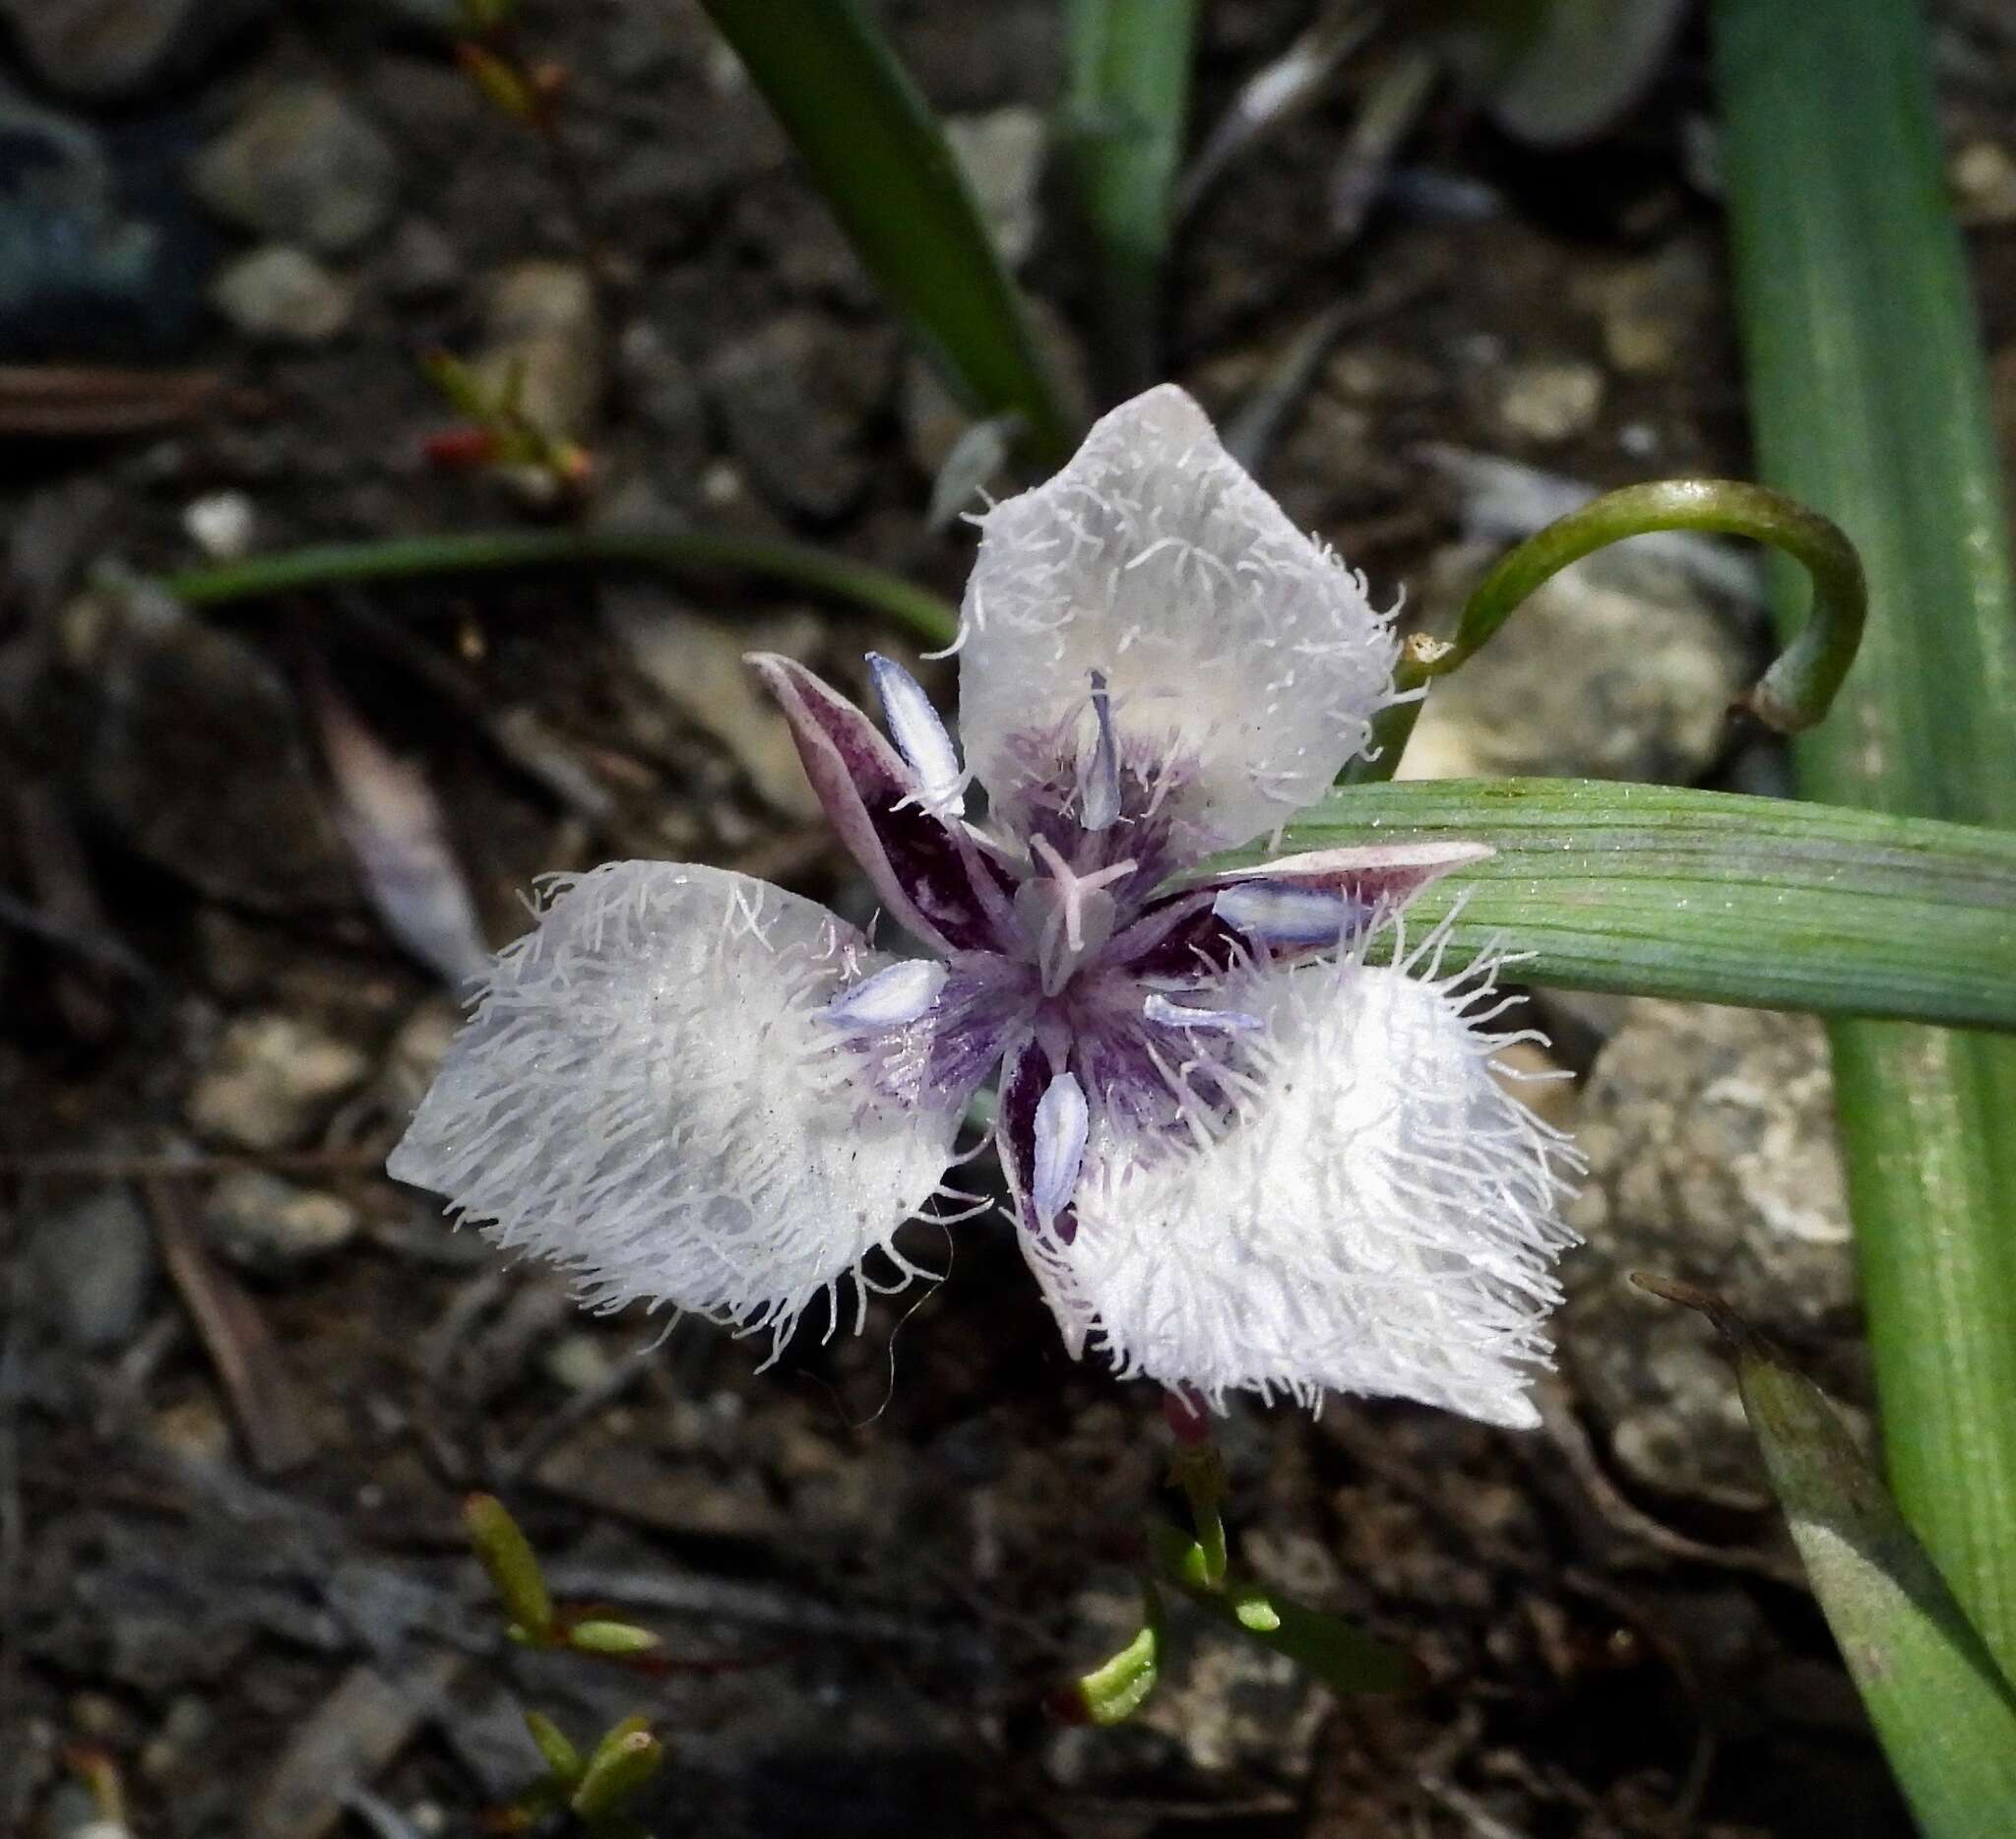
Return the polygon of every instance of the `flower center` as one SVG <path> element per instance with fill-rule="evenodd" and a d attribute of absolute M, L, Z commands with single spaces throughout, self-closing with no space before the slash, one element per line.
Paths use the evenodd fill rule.
<path fill-rule="evenodd" d="M 1028 958 L 1038 969 L 1043 995 L 1052 998 L 1064 988 L 1081 965 L 1103 949 L 1114 931 L 1116 903 L 1106 886 L 1134 874 L 1138 864 L 1130 858 L 1083 875 L 1075 870 L 1047 839 L 1037 835 L 1030 840 L 1033 856 L 1046 872 L 1034 875 L 1015 892 L 1014 912 Z"/>

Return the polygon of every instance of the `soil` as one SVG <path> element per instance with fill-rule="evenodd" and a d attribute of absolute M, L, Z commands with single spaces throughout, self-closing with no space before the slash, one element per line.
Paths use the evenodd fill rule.
<path fill-rule="evenodd" d="M 340 831 L 322 746 L 331 699 L 422 776 L 490 942 L 508 939 L 535 875 L 628 854 L 721 861 L 854 904 L 838 853 L 762 772 L 756 720 L 666 699 L 601 618 L 616 599 L 719 648 L 750 620 L 781 621 L 813 662 L 857 684 L 863 617 L 744 582 L 700 589 L 568 571 L 298 593 L 136 632 L 75 599 L 94 566 L 153 574 L 200 560 L 184 514 L 221 492 L 250 504 L 258 547 L 551 521 L 639 500 L 707 528 L 798 535 L 958 596 L 969 535 L 932 530 L 900 333 L 693 5 L 527 3 L 525 42 L 565 67 L 560 172 L 401 8 L 290 7 L 156 95 L 98 111 L 105 132 L 187 148 L 212 140 L 284 78 L 333 85 L 396 150 L 400 195 L 387 225 L 327 264 L 355 297 L 347 329 L 304 349 L 257 345 L 213 314 L 168 356 L 220 379 L 202 407 L 139 433 L 13 438 L 0 495 L 14 546 L 0 627 L 11 728 L 0 755 L 0 1201 L 9 1235 L 0 1399 L 0 1829 L 79 1831 L 81 1755 L 112 1759 L 137 1835 L 472 1832 L 538 1767 L 517 1715 L 535 1705 L 582 1740 L 634 1711 L 667 1745 L 646 1823 L 665 1836 L 921 1833 L 1889 1839 L 1909 1826 L 1776 1519 L 1619 1491 L 1560 1386 L 1547 1432 L 1508 1434 L 1406 1405 L 1336 1399 L 1318 1417 L 1242 1407 L 1226 1429 L 1234 1535 L 1256 1569 L 1413 1655 L 1419 1691 L 1343 1701 L 1180 1615 L 1170 1676 L 1141 1721 L 1110 1733 L 1058 1728 L 1043 1696 L 1125 1639 L 1135 1532 L 1165 1484 L 1154 1397 L 1066 1359 L 1004 1226 L 990 1217 L 914 1244 L 949 1281 L 871 1307 L 861 1335 L 805 1328 L 779 1362 L 701 1324 L 581 1316 L 549 1274 L 502 1262 L 378 1172 L 455 1005 L 373 908 Z M 1166 369 L 1228 414 L 1269 377 L 1299 328 L 1344 297 L 1366 301 L 1264 465 L 1265 482 L 1391 598 L 1452 538 L 1455 510 L 1424 442 L 1510 455 L 1594 483 L 1747 468 L 1741 390 L 1717 204 L 1701 187 L 1706 46 L 1689 36 L 1647 105 L 1597 148 L 1544 157 L 1515 148 L 1453 95 L 1436 98 L 1362 237 L 1330 251 L 1313 231 L 1365 72 L 1236 165 L 1183 232 L 1169 279 Z M 455 419 L 415 360 L 480 345 L 485 278 L 536 258 L 590 266 L 598 285 L 590 505 L 535 510 L 510 479 L 431 464 L 425 438 Z M 1053 105 L 1060 59 L 1053 0 L 902 0 L 885 15 L 924 93 L 946 113 Z M 568 1596 L 659 1627 L 670 1664 L 648 1673 L 512 1647 L 460 1538 L 461 1499 L 480 1488 L 508 1499 Z M 1940 63 L 1954 143 L 2016 146 L 2016 38 L 1980 8 L 1941 21 Z M 220 1187 L 255 1173 L 290 1183 L 266 1201 L 333 1196 L 325 1239 L 237 1253 L 212 1230 Z M 1198 120 L 1303 24 L 1305 5 L 1207 6 Z M 751 460 L 747 411 L 719 387 L 723 352 L 787 321 L 797 359 L 774 447 Z M 2016 228 L 1969 231 L 1998 375 L 2016 380 Z M 1506 379 L 1539 363 L 1587 367 L 1601 400 L 1545 435 L 1511 416 Z M 1087 286 L 1060 201 L 1048 194 L 1029 286 L 1079 325 Z M 1649 300 L 1655 343 L 1620 350 L 1612 301 Z M 193 260 L 241 255 L 251 239 L 206 222 Z"/>

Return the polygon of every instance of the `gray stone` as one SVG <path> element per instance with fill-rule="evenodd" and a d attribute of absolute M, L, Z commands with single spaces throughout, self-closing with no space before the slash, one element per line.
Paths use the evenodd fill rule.
<path fill-rule="evenodd" d="M 108 100 L 132 96 L 158 83 L 186 75 L 226 38 L 269 11 L 272 0 L 0 0 L 0 16 L 38 81 L 61 94 L 86 99 Z"/>
<path fill-rule="evenodd" d="M 729 624 L 691 613 L 649 590 L 614 588 L 605 595 L 605 622 L 636 669 L 685 717 L 731 751 L 767 803 L 797 822 L 817 821 L 821 808 L 808 784 L 787 722 L 772 702 L 758 691 L 743 659 L 753 649 L 802 657 L 816 645 L 822 622 L 808 614 Z"/>
<path fill-rule="evenodd" d="M 370 1070 L 370 1061 L 358 1048 L 326 1033 L 305 1019 L 276 1012 L 241 1017 L 226 1029 L 187 1100 L 188 1120 L 205 1136 L 249 1151 L 273 1150 L 302 1144 L 325 1118 L 337 1101 L 360 1085 Z"/>
<path fill-rule="evenodd" d="M 260 342 L 307 348 L 322 345 L 338 337 L 348 325 L 354 303 L 351 289 L 303 250 L 284 245 L 266 245 L 232 262 L 219 276 L 211 288 L 211 304 L 241 333 Z"/>
<path fill-rule="evenodd" d="M 472 366 L 485 389 L 500 398 L 515 395 L 516 407 L 543 435 L 585 444 L 591 439 L 603 389 L 604 359 L 594 279 L 583 266 L 540 260 L 518 264 L 493 277 L 487 288 L 481 349 Z M 551 490 L 546 476 L 528 470 L 519 480 L 529 495 L 543 496 Z"/>
<path fill-rule="evenodd" d="M 1822 1381 L 1854 1389 L 1858 1370 L 1854 1255 L 1834 1122 L 1832 1078 L 1821 1025 L 1809 1017 L 1638 999 L 1599 1058 L 1582 1095 L 1578 1141 L 1591 1166 L 1569 1218 L 1588 1242 L 1562 1261 L 1569 1300 L 1557 1327 L 1562 1360 L 1580 1401 L 1607 1436 L 1614 1461 L 1630 1480 L 1661 1492 L 1757 1508 L 1770 1497 L 1727 1362 L 1697 1314 L 1639 1293 L 1626 1279 L 1633 1269 L 1681 1279 L 1722 1295 L 1746 1321 L 1791 1348 Z"/>
<path fill-rule="evenodd" d="M 1527 600 L 1477 658 L 1433 688 L 1400 769 L 1404 779 L 1511 774 L 1571 774 L 1687 784 L 1714 762 L 1726 735 L 1729 707 L 1748 681 L 1746 649 L 1702 591 L 1676 570 L 1599 556 L 1557 575 Z M 1499 545 L 1458 544 L 1439 553 L 1423 588 L 1429 630 L 1446 630 L 1453 612 L 1500 551 Z"/>
<path fill-rule="evenodd" d="M 697 372 L 668 341 L 659 323 L 648 317 L 636 320 L 625 328 L 618 345 L 621 395 L 629 411 L 653 433 L 651 466 L 655 480 L 682 497 L 690 496 L 712 451 L 708 412 Z"/>
<path fill-rule="evenodd" d="M 1495 418 L 1504 433 L 1513 439 L 1547 445 L 1563 443 L 1591 429 L 1603 406 L 1604 382 L 1601 371 L 1582 361 L 1546 359 L 1513 363 L 1496 373 Z"/>
<path fill-rule="evenodd" d="M 328 1256 L 355 1239 L 361 1222 L 357 1208 L 341 1197 L 302 1186 L 263 1172 L 253 1171 L 221 1176 L 213 1185 L 204 1207 L 204 1225 L 215 1247 L 235 1264 L 265 1275 L 283 1275 Z"/>
<path fill-rule="evenodd" d="M 454 243 L 440 225 L 422 217 L 404 218 L 395 230 L 384 255 L 385 285 L 394 296 L 408 300 L 434 299 L 453 292 L 462 280 L 461 259 Z"/>
<path fill-rule="evenodd" d="M 111 145 L 86 122 L 22 100 L 0 80 L 0 354 L 11 360 L 109 356 L 126 362 L 177 352 L 200 321 L 202 261 L 193 250 L 194 211 L 132 181 L 148 158 L 140 135 L 121 138 L 117 159 Z"/>
<path fill-rule="evenodd" d="M 1712 259 L 1701 242 L 1677 238 L 1655 257 L 1614 266 L 1596 266 L 1570 284 L 1575 302 L 1596 313 L 1603 333 L 1605 356 L 1611 367 L 1625 376 L 1658 376 L 1675 367 L 1697 323 L 1716 306 L 1716 282 Z"/>
<path fill-rule="evenodd" d="M 1047 148 L 1047 125 L 1043 112 L 1027 106 L 1009 106 L 979 114 L 950 117 L 945 123 L 946 136 L 972 189 L 1004 262 L 1013 269 L 1022 266 L 1034 249 L 1040 229 L 1038 196 Z"/>
<path fill-rule="evenodd" d="M 224 135 L 205 148 L 191 165 L 191 184 L 203 202 L 221 217 L 260 235 L 298 242 L 325 253 L 346 252 L 367 239 L 387 219 L 397 187 L 397 160 L 390 141 L 340 93 L 320 83 L 289 84 L 265 94 Z"/>
<path fill-rule="evenodd" d="M 719 410 L 736 455 L 761 490 L 782 508 L 823 518 L 839 517 L 859 498 L 871 477 L 874 458 L 867 439 L 869 424 L 886 400 L 893 380 L 895 347 L 886 330 L 843 327 L 822 315 L 799 311 L 777 318 L 757 332 L 715 352 L 704 367 L 704 384 Z"/>
<path fill-rule="evenodd" d="M 97 591 L 70 602 L 59 617 L 60 665 L 40 689 L 44 736 L 92 816 L 144 858 L 218 899 L 265 911 L 314 911 L 351 903 L 356 889 L 349 855 L 327 816 L 300 729 L 297 704 L 280 675 L 254 647 L 159 595 L 137 586 Z"/>
<path fill-rule="evenodd" d="M 42 1217 L 30 1237 L 26 1266 L 29 1293 L 36 1311 L 72 1345 L 83 1350 L 112 1349 L 128 1340 L 140 1325 L 158 1264 L 151 1226 L 128 1188 L 123 1184 L 104 1187 Z"/>

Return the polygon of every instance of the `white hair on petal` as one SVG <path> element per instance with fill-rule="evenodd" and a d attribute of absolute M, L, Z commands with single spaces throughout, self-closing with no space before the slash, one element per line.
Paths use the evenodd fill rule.
<path fill-rule="evenodd" d="M 846 985 L 893 963 L 822 907 L 749 877 L 704 866 L 629 860 L 547 883 L 538 925 L 499 956 L 470 1020 L 388 1166 L 395 1177 L 438 1192 L 502 1247 L 543 1256 L 575 1274 L 584 1301 L 607 1309 L 638 1300 L 697 1312 L 745 1330 L 772 1329 L 780 1348 L 809 1301 L 836 1289 L 879 1249 L 905 1278 L 916 1272 L 891 1245 L 896 1230 L 937 1190 L 959 1120 L 956 1111 L 880 1095 L 854 1042 L 827 1016 L 828 1005 Z"/>
<path fill-rule="evenodd" d="M 1317 798 L 1348 761 L 1368 747 L 1372 718 L 1391 700 L 1398 648 L 1390 614 L 1371 607 L 1362 578 L 1302 533 L 1225 451 L 1199 407 L 1180 389 L 1165 384 L 1110 412 L 1058 476 L 989 511 L 965 602 L 961 641 L 961 730 L 971 768 L 1000 802 L 1009 804 L 1034 766 L 1017 738 L 1060 729 L 1082 698 L 1089 671 L 1104 672 L 1130 752 L 1184 760 L 1188 782 L 1171 792 L 1171 807 L 1199 851 L 1247 841 Z"/>
<path fill-rule="evenodd" d="M 1203 1065 L 1230 1111 L 1214 1129 L 1197 1117 L 1195 1066 L 1166 1075 L 1192 1129 L 1188 1136 L 1142 1137 L 1108 1114 L 1096 1126 L 1077 1194 L 1075 1238 L 1031 1237 L 1029 1259 L 1073 1350 L 1093 1339 L 1122 1372 L 1193 1390 L 1217 1407 L 1235 1388 L 1316 1405 L 1327 1391 L 1407 1397 L 1509 1427 L 1537 1424 L 1526 1368 L 1548 1362 L 1543 1322 L 1560 1298 L 1550 1264 L 1574 1238 L 1559 1214 L 1580 1160 L 1566 1138 L 1534 1116 L 1492 1079 L 1489 1058 L 1520 1035 L 1486 1035 L 1470 1012 L 1494 992 L 1497 963 L 1487 957 L 1446 980 L 1367 965 L 1364 939 L 1340 962 L 1289 970 L 1262 964 L 1228 983 L 1227 997 L 1267 1024 L 1236 1039 L 1245 1077 Z M 1438 960 L 1449 931 L 1445 921 L 1409 955 L 1396 939 L 1395 958 Z"/>

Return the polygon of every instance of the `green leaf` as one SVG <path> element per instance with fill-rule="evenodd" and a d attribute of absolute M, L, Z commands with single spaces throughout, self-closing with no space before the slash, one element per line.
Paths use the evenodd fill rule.
<path fill-rule="evenodd" d="M 1385 1693 L 1408 1689 L 1418 1681 L 1411 1659 L 1332 1616 L 1296 1605 L 1249 1578 L 1227 1578 L 1221 1587 L 1208 1582 L 1209 1564 L 1204 1548 L 1165 1522 L 1151 1522 L 1148 1531 L 1157 1576 L 1225 1626 L 1303 1667 L 1339 1694 Z"/>
<path fill-rule="evenodd" d="M 1157 340 L 1162 268 L 1171 223 L 1175 169 L 1184 143 L 1198 0 L 1067 0 L 1064 10 L 1069 73 L 1065 150 L 1080 214 L 1095 250 L 1094 291 L 1107 381 L 1118 394 L 1131 394 L 1160 376 Z"/>
<path fill-rule="evenodd" d="M 343 584 L 542 567 L 629 567 L 687 578 L 739 573 L 768 578 L 860 606 L 906 629 L 928 645 L 947 646 L 957 634 L 958 614 L 939 597 L 880 568 L 814 545 L 783 539 L 751 539 L 680 529 L 618 525 L 582 531 L 507 529 L 312 545 L 161 577 L 159 589 L 190 605 L 220 605 L 291 591 Z"/>
<path fill-rule="evenodd" d="M 1761 476 L 1840 523 L 1863 557 L 1871 603 L 1864 645 L 1831 716 L 1794 746 L 1800 790 L 1842 803 L 2016 829 L 2016 603 L 2002 475 L 1965 255 L 1951 218 L 1922 20 L 1910 0 L 1716 0 L 1712 16 L 1733 259 Z M 1890 1479 L 1905 1511 L 2007 1671 L 2016 1668 L 2016 1041 L 1858 1022 L 1832 1029 L 1839 1108 Z M 1774 599 L 1783 627 L 1796 619 L 1797 589 L 1776 570 Z"/>
<path fill-rule="evenodd" d="M 2016 1029 L 2016 834 L 1735 794 L 1605 782 L 1512 780 L 1401 782 L 1342 789 L 1298 816 L 1282 838 L 1282 852 L 1322 850 L 1356 842 L 1467 839 L 1492 845 L 1494 856 L 1432 883 L 1408 909 L 1414 936 L 1463 900 L 1446 963 L 1461 966 L 1494 943 L 1532 958 L 1517 969 L 1520 982 L 1826 1013 L 1900 1016 Z M 1265 860 L 1251 851 L 1227 860 Z"/>
<path fill-rule="evenodd" d="M 930 349 L 951 383 L 979 414 L 1021 414 L 1039 459 L 1059 463 L 1072 446 L 1072 430 L 1037 352 L 1029 323 L 937 119 L 858 0 L 703 0 L 707 11 L 776 113 L 867 270 Z"/>
<path fill-rule="evenodd" d="M 1744 1408 L 1817 1596 L 1914 1813 L 1927 1839 L 1967 1839 L 2004 1830 L 2016 1813 L 2016 1692 L 1822 1392 L 1710 1296 L 1682 1285 L 1638 1276 L 1640 1287 L 1705 1312 L 1733 1351 Z"/>

